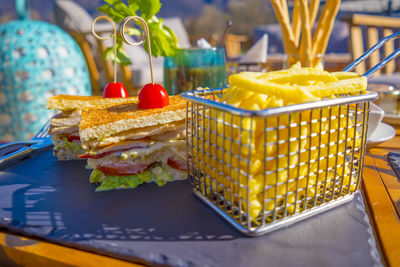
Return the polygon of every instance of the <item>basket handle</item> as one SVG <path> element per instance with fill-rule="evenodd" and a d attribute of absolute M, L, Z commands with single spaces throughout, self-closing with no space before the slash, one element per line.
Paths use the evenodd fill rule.
<path fill-rule="evenodd" d="M 383 46 L 387 41 L 398 38 L 400 37 L 400 32 L 396 32 L 396 33 L 390 35 L 382 39 L 372 47 L 361 55 L 361 56 L 354 61 L 342 70 L 346 72 L 353 70 L 354 68 L 368 57 L 376 50 Z M 383 67 L 389 62 L 397 57 L 400 53 L 400 48 L 396 50 L 383 60 L 377 64 L 365 73 L 362 76 L 369 77 L 375 72 Z"/>

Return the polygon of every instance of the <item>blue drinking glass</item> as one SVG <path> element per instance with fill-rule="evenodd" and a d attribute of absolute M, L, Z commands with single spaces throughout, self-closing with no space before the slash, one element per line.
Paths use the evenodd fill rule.
<path fill-rule="evenodd" d="M 195 90 L 199 87 L 219 88 L 226 87 L 226 78 L 225 55 L 224 48 L 206 48 L 182 49 L 178 50 L 175 56 L 164 58 L 164 86 L 168 93 L 171 95 L 179 94 L 185 91 L 190 91 Z"/>

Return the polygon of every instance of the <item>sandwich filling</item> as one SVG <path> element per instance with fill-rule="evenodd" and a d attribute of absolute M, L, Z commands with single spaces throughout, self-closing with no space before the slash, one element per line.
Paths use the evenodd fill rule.
<path fill-rule="evenodd" d="M 81 117 L 79 109 L 74 111 L 65 111 L 53 117 L 50 122 L 50 127 L 49 134 L 52 135 L 52 139 L 54 147 L 53 150 L 55 154 L 59 160 L 63 160 L 78 159 L 77 155 L 84 153 L 84 149 L 81 147 L 81 143 L 79 133 L 79 125 Z"/>
<path fill-rule="evenodd" d="M 76 156 L 85 153 L 81 146 L 81 136 L 79 133 L 80 124 L 82 116 L 82 109 L 95 109 L 96 114 L 99 110 L 118 105 L 126 105 L 135 106 L 138 101 L 137 97 L 105 98 L 101 96 L 89 96 L 67 95 L 57 95 L 47 99 L 46 107 L 49 109 L 62 111 L 51 119 L 51 126 L 49 132 L 52 136 L 54 147 L 54 153 L 59 160 L 80 159 Z"/>
<path fill-rule="evenodd" d="M 144 183 L 153 181 L 161 186 L 170 181 L 177 180 L 186 179 L 186 156 L 185 125 L 184 120 L 172 123 L 139 128 L 115 134 L 102 139 L 93 139 L 83 143 L 86 152 L 78 157 L 88 159 L 88 166 L 93 169 L 92 173 L 90 177 L 90 182 L 101 184 L 95 191 L 101 191 L 122 188 L 133 188 Z"/>

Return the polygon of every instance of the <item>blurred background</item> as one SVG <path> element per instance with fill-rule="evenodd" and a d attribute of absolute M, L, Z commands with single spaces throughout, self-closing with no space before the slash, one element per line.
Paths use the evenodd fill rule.
<path fill-rule="evenodd" d="M 159 17 L 179 17 L 183 22 L 191 41 L 195 41 L 197 38 L 204 37 L 217 39 L 223 32 L 227 20 L 232 20 L 232 26 L 230 30 L 231 34 L 243 35 L 249 38 L 249 44 L 242 49 L 248 49 L 250 44 L 258 39 L 263 25 L 272 24 L 276 23 L 277 21 L 271 6 L 269 0 L 161 0 L 162 4 L 162 8 L 158 14 Z M 341 6 L 338 18 L 339 19 L 350 14 L 356 13 L 387 16 L 399 16 L 400 8 L 400 0 L 343 0 Z M 56 14 L 54 13 L 56 0 L 27 0 L 31 10 L 32 19 L 43 20 L 48 22 L 57 24 Z M 4 23 L 17 17 L 14 6 L 14 1 L 6 0 L 0 0 L 0 23 Z M 102 0 L 69 0 L 74 2 L 86 10 L 89 15 L 93 17 L 100 15 L 97 9 L 102 4 Z M 321 0 L 321 7 L 325 1 Z M 289 9 L 292 1 L 289 0 Z M 279 52 L 282 48 L 277 48 Z"/>

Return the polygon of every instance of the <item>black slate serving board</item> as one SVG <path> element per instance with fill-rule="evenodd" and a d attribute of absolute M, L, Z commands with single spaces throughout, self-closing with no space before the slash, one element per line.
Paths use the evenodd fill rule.
<path fill-rule="evenodd" d="M 382 265 L 380 256 L 376 248 L 376 243 L 363 203 L 361 194 L 357 194 L 351 202 L 291 226 L 260 237 L 252 238 L 246 237 L 235 230 L 214 212 L 194 196 L 187 181 L 172 182 L 161 188 L 154 184 L 147 184 L 132 190 L 119 190 L 95 193 L 95 186 L 88 183 L 89 171 L 84 168 L 86 163 L 82 161 L 58 162 L 52 155 L 51 151 L 47 151 L 21 161 L 0 171 L 0 229 L 5 229 L 14 233 L 40 238 L 47 241 L 78 248 L 130 261 L 157 266 L 327 266 L 378 266 Z"/>
<path fill-rule="evenodd" d="M 395 172 L 400 182 L 400 153 L 394 152 L 390 152 L 387 154 L 387 158 L 391 166 Z"/>

